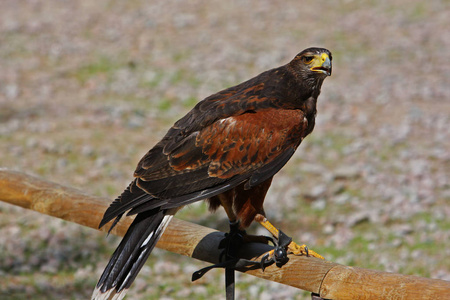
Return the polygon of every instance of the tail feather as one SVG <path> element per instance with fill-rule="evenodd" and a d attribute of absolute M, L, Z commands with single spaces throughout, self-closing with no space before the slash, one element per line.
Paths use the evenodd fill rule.
<path fill-rule="evenodd" d="M 148 257 L 172 218 L 174 213 L 172 210 L 165 210 L 156 209 L 140 213 L 135 218 L 121 242 L 113 254 L 97 284 L 92 296 L 92 300 L 111 299 L 122 299 L 146 261 Z"/>
<path fill-rule="evenodd" d="M 136 180 L 133 180 L 129 185 L 122 193 L 119 197 L 112 202 L 106 211 L 99 225 L 99 228 L 103 227 L 107 223 L 111 220 L 115 218 L 116 219 L 110 230 L 114 227 L 124 213 L 132 208 L 148 201 L 154 200 L 154 198 L 138 187 L 136 185 Z M 159 207 L 158 204 L 152 208 Z"/>

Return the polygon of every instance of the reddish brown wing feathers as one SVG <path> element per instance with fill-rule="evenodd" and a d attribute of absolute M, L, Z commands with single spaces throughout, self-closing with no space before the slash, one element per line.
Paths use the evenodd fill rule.
<path fill-rule="evenodd" d="M 223 119 L 206 128 L 199 133 L 196 138 L 196 145 L 202 148 L 202 152 L 207 155 L 210 162 L 208 170 L 209 177 L 230 178 L 236 175 L 254 171 L 266 164 L 268 164 L 289 148 L 296 149 L 302 139 L 307 123 L 303 116 L 302 110 L 294 110 L 267 109 L 253 113 L 249 113 L 234 117 Z M 178 166 L 172 166 L 176 169 Z"/>
<path fill-rule="evenodd" d="M 137 179 L 137 185 L 159 199 L 154 199 L 151 206 L 158 205 L 165 207 L 163 199 L 170 199 L 171 207 L 175 206 L 177 201 L 184 202 L 179 199 L 192 193 L 205 190 L 209 195 L 213 195 L 217 187 L 217 192 L 221 192 L 221 187 L 238 177 L 242 179 L 234 182 L 233 186 L 252 177 L 261 170 L 265 170 L 265 175 L 256 179 L 251 185 L 255 185 L 273 175 L 283 166 L 300 143 L 305 134 L 307 122 L 302 111 L 298 110 L 266 109 L 219 120 L 197 132 L 193 133 L 179 142 L 178 146 L 163 156 L 165 163 L 158 171 L 159 176 L 155 177 L 155 170 L 147 171 L 142 168 Z M 189 202 L 198 200 L 201 198 L 193 197 Z"/>

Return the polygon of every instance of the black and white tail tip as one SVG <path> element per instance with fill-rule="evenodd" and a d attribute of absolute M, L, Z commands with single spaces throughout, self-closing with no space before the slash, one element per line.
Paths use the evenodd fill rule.
<path fill-rule="evenodd" d="M 116 300 L 123 299 L 134 280 L 146 261 L 151 252 L 172 219 L 173 215 L 171 211 L 157 209 L 140 213 L 136 217 L 121 242 L 112 256 L 98 282 L 91 298 L 93 300 Z"/>

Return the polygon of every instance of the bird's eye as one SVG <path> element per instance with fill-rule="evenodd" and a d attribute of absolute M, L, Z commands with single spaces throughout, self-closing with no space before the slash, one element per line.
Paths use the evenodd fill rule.
<path fill-rule="evenodd" d="M 314 56 L 303 56 L 302 59 L 303 62 L 307 63 L 311 63 L 314 58 Z"/>

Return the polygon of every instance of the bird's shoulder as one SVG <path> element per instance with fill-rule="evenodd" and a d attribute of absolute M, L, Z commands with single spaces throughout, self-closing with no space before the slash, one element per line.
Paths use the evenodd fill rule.
<path fill-rule="evenodd" d="M 209 125 L 220 119 L 242 114 L 248 111 L 253 111 L 270 108 L 286 107 L 291 101 L 283 101 L 290 97 L 289 93 L 292 82 L 295 78 L 286 66 L 282 66 L 264 72 L 246 81 L 218 92 L 207 97 L 201 101 L 189 112 L 184 117 L 177 121 L 168 133 L 169 135 L 182 134 L 187 134 Z"/>

